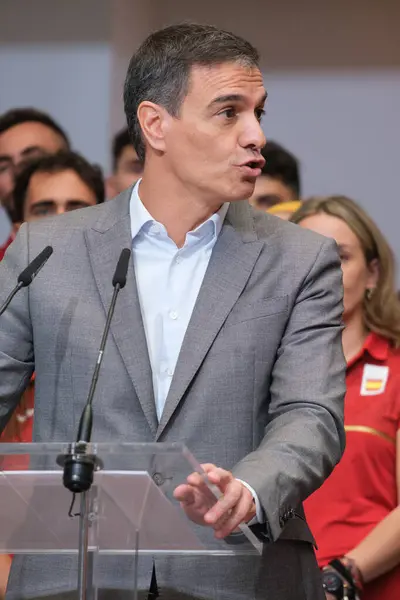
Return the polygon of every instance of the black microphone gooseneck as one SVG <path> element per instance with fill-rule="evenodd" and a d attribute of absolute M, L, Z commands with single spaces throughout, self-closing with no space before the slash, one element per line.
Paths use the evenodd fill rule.
<path fill-rule="evenodd" d="M 125 248 L 121 252 L 112 282 L 114 290 L 110 306 L 107 315 L 106 322 L 92 379 L 87 401 L 82 413 L 79 424 L 74 453 L 64 456 L 62 461 L 64 469 L 63 478 L 63 483 L 66 488 L 75 494 L 87 491 L 91 486 L 93 482 L 94 471 L 96 466 L 96 458 L 92 455 L 86 454 L 86 446 L 91 440 L 93 417 L 93 413 L 92 406 L 109 331 L 115 308 L 117 297 L 120 290 L 124 287 L 126 283 L 128 267 L 131 253 L 130 249 Z"/>
<path fill-rule="evenodd" d="M 0 317 L 5 312 L 12 300 L 19 290 L 30 285 L 41 269 L 53 253 L 53 248 L 50 246 L 46 246 L 29 264 L 20 274 L 17 280 L 17 284 L 4 302 L 0 309 Z"/>

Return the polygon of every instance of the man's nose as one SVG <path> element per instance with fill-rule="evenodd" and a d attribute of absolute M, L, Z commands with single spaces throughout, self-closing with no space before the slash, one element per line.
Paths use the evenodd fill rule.
<path fill-rule="evenodd" d="M 258 119 L 255 116 L 247 121 L 244 128 L 242 136 L 242 147 L 249 147 L 255 150 L 261 150 L 265 146 L 266 142 L 266 138 L 260 123 Z"/>

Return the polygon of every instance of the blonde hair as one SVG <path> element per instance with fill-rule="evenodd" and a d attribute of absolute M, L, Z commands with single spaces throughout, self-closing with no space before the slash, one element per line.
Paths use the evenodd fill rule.
<path fill-rule="evenodd" d="M 290 221 L 297 223 L 308 217 L 321 213 L 336 217 L 344 221 L 357 237 L 361 245 L 367 265 L 376 258 L 379 265 L 379 274 L 377 284 L 370 298 L 365 300 L 363 306 L 364 322 L 367 329 L 387 338 L 393 346 L 400 347 L 400 304 L 395 285 L 395 260 L 390 246 L 377 226 L 365 211 L 354 201 L 344 196 L 331 196 L 329 197 L 314 197 L 304 202 L 302 206 L 291 216 Z"/>

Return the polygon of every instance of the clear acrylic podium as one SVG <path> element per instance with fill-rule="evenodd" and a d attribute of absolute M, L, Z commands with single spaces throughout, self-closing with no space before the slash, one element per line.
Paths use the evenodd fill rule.
<path fill-rule="evenodd" d="M 74 450 L 74 444 L 47 444 L 0 444 L 0 553 L 21 554 L 72 555 L 76 557 L 76 588 L 80 599 L 96 600 L 98 588 L 107 585 L 107 564 L 112 569 L 119 556 L 132 556 L 134 567 L 121 583 L 122 587 L 138 592 L 139 556 L 157 557 L 164 555 L 220 555 L 261 553 L 262 545 L 247 526 L 243 525 L 240 530 L 224 540 L 216 540 L 212 529 L 195 524 L 189 520 L 173 495 L 174 490 L 194 471 L 202 473 L 210 492 L 210 504 L 217 500 L 218 492 L 207 480 L 198 463 L 185 446 L 178 444 L 124 444 L 92 443 L 85 451 L 99 460 L 92 487 L 87 493 L 74 495 L 63 487 L 60 457 Z"/>

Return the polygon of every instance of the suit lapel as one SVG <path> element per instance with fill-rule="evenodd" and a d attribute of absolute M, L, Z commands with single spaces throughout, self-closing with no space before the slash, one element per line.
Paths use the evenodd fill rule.
<path fill-rule="evenodd" d="M 263 242 L 257 241 L 250 212 L 245 209 L 231 205 L 219 237 L 212 254 L 182 346 L 169 392 L 157 432 L 158 440 L 191 383 L 218 333 L 243 290 L 248 280 L 263 246 Z"/>
<path fill-rule="evenodd" d="M 153 434 L 155 434 L 157 427 L 157 419 L 152 382 L 152 375 L 137 289 L 132 259 L 131 259 L 126 286 L 119 294 L 111 327 L 111 332 L 133 384 L 143 411 Z M 103 212 L 100 220 L 90 229 L 85 232 L 90 261 L 96 283 L 105 311 L 108 311 L 113 291 L 112 280 L 116 265 L 122 249 L 127 248 L 131 249 L 132 245 L 129 210 L 130 189 L 115 200 L 111 200 L 109 204 L 117 203 Z"/>

